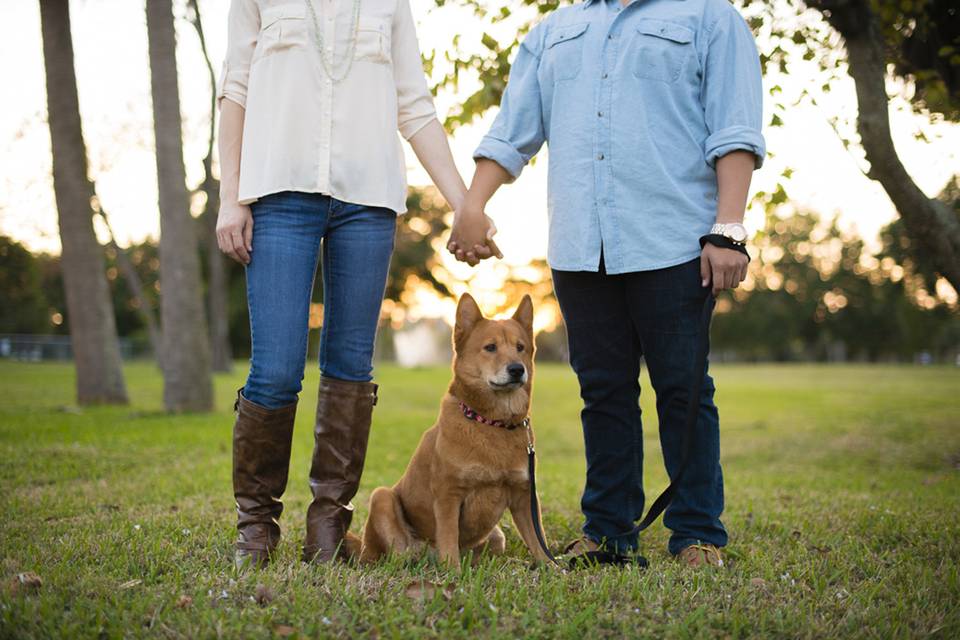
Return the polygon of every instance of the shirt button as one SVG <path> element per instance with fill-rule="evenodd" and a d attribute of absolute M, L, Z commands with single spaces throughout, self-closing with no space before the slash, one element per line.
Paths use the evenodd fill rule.
<path fill-rule="evenodd" d="M 608 73 L 603 73 L 602 75 L 602 79 L 607 79 L 608 77 Z"/>
<path fill-rule="evenodd" d="M 598 114 L 597 112 L 598 117 L 602 117 L 603 116 L 603 112 L 602 111 L 598 111 Z"/>
<path fill-rule="evenodd" d="M 601 162 L 604 158 L 604 153 L 603 155 L 602 153 L 598 155 L 598 160 L 601 160 Z"/>
<path fill-rule="evenodd" d="M 608 36 L 608 40 L 610 40 L 614 39 L 614 34 L 609 34 Z"/>

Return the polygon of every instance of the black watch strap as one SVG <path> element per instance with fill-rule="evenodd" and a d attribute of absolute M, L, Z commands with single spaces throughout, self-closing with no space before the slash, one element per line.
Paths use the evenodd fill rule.
<path fill-rule="evenodd" d="M 750 256 L 745 245 L 737 243 L 726 237 L 720 234 L 707 234 L 700 237 L 699 242 L 702 249 L 706 243 L 723 248 L 733 249 L 742 253 L 750 260 Z"/>

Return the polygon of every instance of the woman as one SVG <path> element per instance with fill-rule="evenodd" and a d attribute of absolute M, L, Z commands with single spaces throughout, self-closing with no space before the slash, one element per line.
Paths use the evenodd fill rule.
<path fill-rule="evenodd" d="M 371 377 L 373 348 L 398 216 L 406 211 L 405 163 L 397 132 L 403 135 L 451 207 L 458 210 L 465 191 L 428 90 L 408 0 L 233 0 L 229 11 L 227 51 L 219 83 L 221 200 L 217 229 L 220 250 L 245 265 L 252 345 L 251 367 L 245 385 L 237 391 L 233 437 L 233 483 L 238 512 L 237 565 L 266 563 L 280 538 L 281 496 L 286 486 L 295 413 L 305 365 L 310 299 L 322 244 L 324 313 L 319 362 L 321 372 L 310 477 L 313 499 L 308 508 L 303 560 L 326 561 L 337 555 L 352 516 L 352 502 L 360 480 L 377 388 Z"/>

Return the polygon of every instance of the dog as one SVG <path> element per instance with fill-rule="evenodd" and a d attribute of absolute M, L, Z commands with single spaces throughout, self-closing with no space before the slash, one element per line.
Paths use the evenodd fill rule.
<path fill-rule="evenodd" d="M 442 562 L 459 566 L 461 553 L 473 552 L 475 560 L 480 552 L 502 555 L 506 542 L 498 521 L 508 508 L 522 541 L 538 561 L 547 560 L 537 541 L 531 507 L 527 455 L 528 438 L 534 438 L 527 419 L 531 401 L 534 356 L 533 305 L 529 295 L 525 295 L 511 319 L 497 320 L 484 318 L 474 298 L 465 293 L 458 302 L 453 339 L 453 378 L 442 400 L 437 422 L 424 433 L 402 477 L 393 487 L 377 487 L 370 496 L 368 518 L 363 528 L 359 549 L 360 563 L 371 563 L 389 553 L 416 552 L 428 546 L 436 549 Z M 542 530 L 539 510 L 535 516 Z"/>

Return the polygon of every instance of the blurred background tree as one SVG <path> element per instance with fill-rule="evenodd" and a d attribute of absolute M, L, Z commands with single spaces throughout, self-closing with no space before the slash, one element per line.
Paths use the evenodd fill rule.
<path fill-rule="evenodd" d="M 124 404 L 128 402 L 114 313 L 104 273 L 104 256 L 94 231 L 93 214 L 94 188 L 88 177 L 87 151 L 82 131 L 68 0 L 51 0 L 40 3 L 41 27 L 46 85 L 48 122 L 53 160 L 53 182 L 61 244 L 62 287 L 71 315 L 71 340 L 76 373 L 75 389 L 78 404 Z"/>

